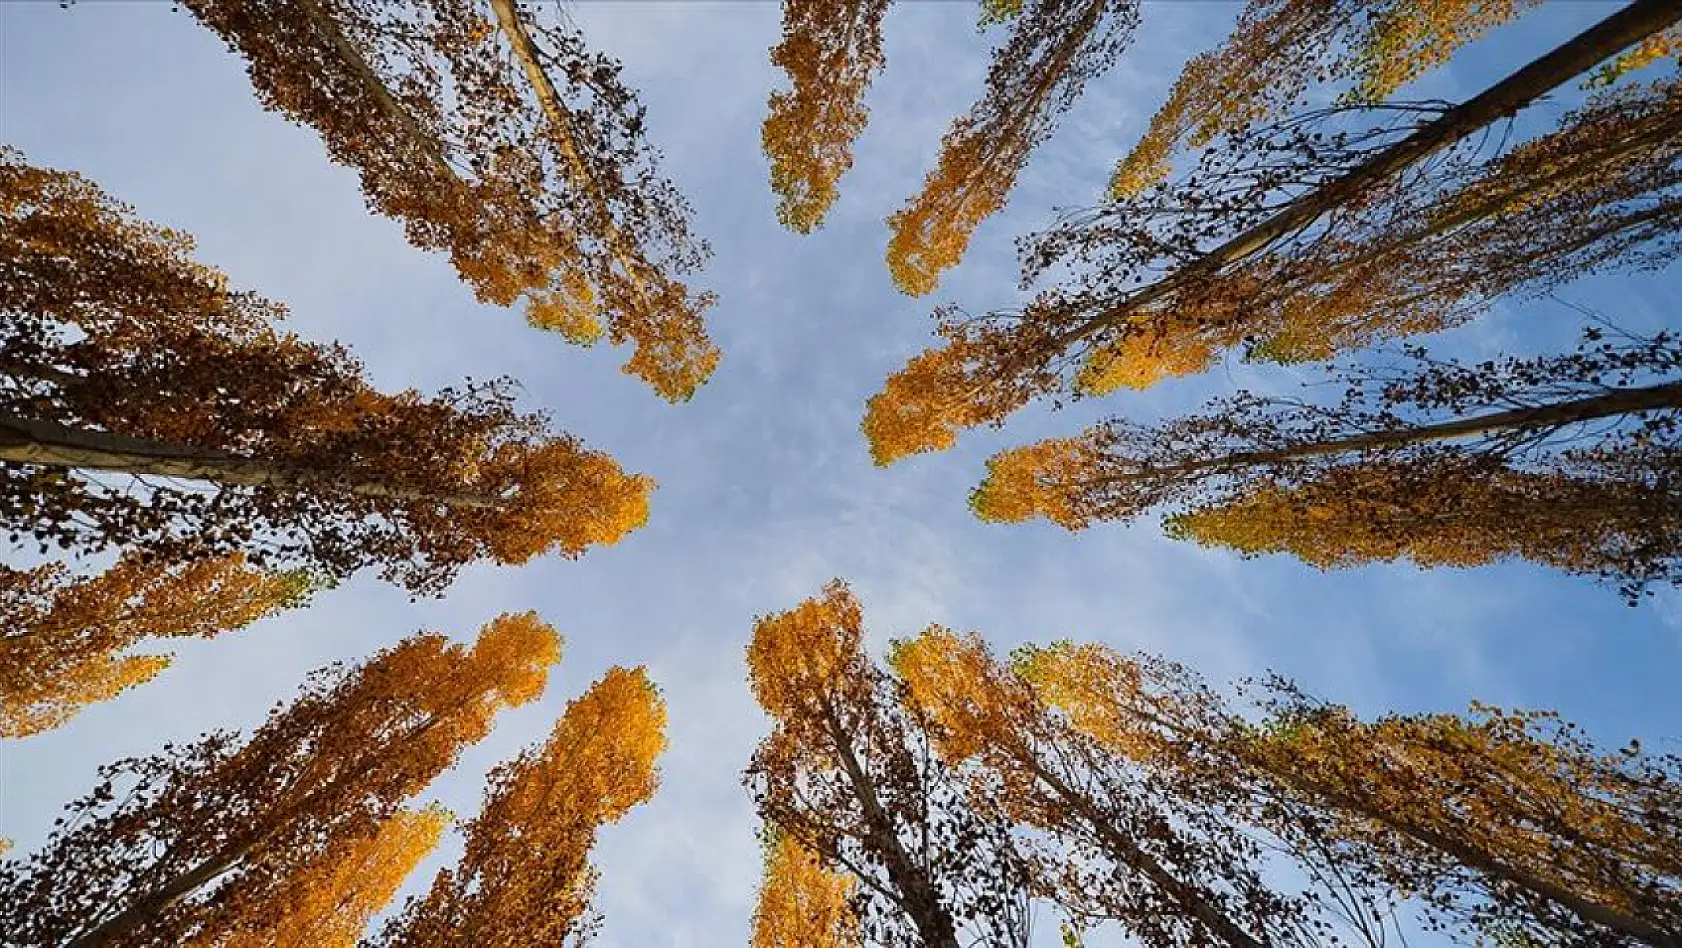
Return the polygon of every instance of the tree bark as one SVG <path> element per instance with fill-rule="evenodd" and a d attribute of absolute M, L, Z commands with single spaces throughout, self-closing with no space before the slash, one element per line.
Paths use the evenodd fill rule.
<path fill-rule="evenodd" d="M 65 948 L 99 948 L 128 933 L 152 916 L 168 907 L 235 866 L 254 848 L 256 844 L 245 844 L 206 861 L 193 869 L 182 873 L 90 931 L 70 941 Z"/>
<path fill-rule="evenodd" d="M 1196 473 L 1216 469 L 1234 469 L 1281 463 L 1310 458 L 1461 439 L 1503 430 L 1528 430 L 1557 427 L 1621 415 L 1667 409 L 1682 409 L 1682 381 L 1642 388 L 1614 389 L 1601 395 L 1533 407 L 1508 410 L 1429 425 L 1360 434 L 1276 450 L 1237 452 L 1210 459 L 1151 468 L 1146 473 L 1155 476 Z M 1135 479 L 1136 474 L 1093 478 L 1081 483 L 1102 483 Z"/>
<path fill-rule="evenodd" d="M 1358 196 L 1362 191 L 1472 134 L 1492 122 L 1516 112 L 1631 45 L 1682 20 L 1682 3 L 1677 0 L 1636 0 L 1628 6 L 1527 65 L 1336 179 L 1294 200 L 1273 217 L 1232 238 L 1155 283 L 1138 290 L 1114 308 L 1071 329 L 1061 337 L 1065 345 L 1122 322 L 1189 283 L 1259 251 Z"/>
<path fill-rule="evenodd" d="M 0 414 L 0 461 L 183 479 L 230 485 L 346 493 L 363 497 L 481 509 L 501 509 L 508 503 L 502 498 L 466 492 L 433 492 L 367 481 L 347 482 L 308 468 L 240 456 L 222 451 L 133 438 L 119 434 Z"/>

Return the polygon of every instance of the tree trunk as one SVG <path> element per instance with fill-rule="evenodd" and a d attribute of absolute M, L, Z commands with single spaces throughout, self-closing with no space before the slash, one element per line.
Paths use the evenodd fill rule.
<path fill-rule="evenodd" d="M 235 866 L 254 848 L 256 844 L 245 844 L 222 854 L 178 875 L 95 928 L 69 942 L 65 948 L 99 948 L 127 934 L 151 917 L 164 910 Z"/>
<path fill-rule="evenodd" d="M 1630 46 L 1682 20 L 1682 3 L 1677 0 L 1638 0 L 1527 65 L 1336 179 L 1294 200 L 1274 216 L 1223 243 L 1158 282 L 1138 290 L 1114 308 L 1068 331 L 1061 340 L 1067 345 L 1131 318 L 1145 307 L 1197 279 L 1260 250 L 1360 195 L 1362 191 L 1478 131 L 1492 122 L 1523 109 L 1542 96 Z"/>
<path fill-rule="evenodd" d="M 887 815 L 853 751 L 848 735 L 843 731 L 831 705 L 825 700 L 823 706 L 825 725 L 855 796 L 859 800 L 892 880 L 904 895 L 902 907 L 911 918 L 927 948 L 958 948 L 955 925 L 926 876 L 917 868 L 895 834 L 892 821 Z"/>
<path fill-rule="evenodd" d="M 491 0 L 491 7 L 501 29 L 508 38 L 514 55 L 519 61 L 554 132 L 554 138 L 571 167 L 576 185 L 586 191 L 597 207 L 613 254 L 645 305 L 650 303 L 643 279 L 624 248 L 622 236 L 615 223 L 599 182 L 578 149 L 571 116 L 539 59 L 539 54 L 516 7 L 516 0 Z"/>
<path fill-rule="evenodd" d="M 1429 425 L 1360 434 L 1270 451 L 1241 451 L 1206 460 L 1153 468 L 1146 473 L 1155 476 L 1196 473 L 1216 469 L 1235 469 L 1282 463 L 1310 458 L 1460 439 L 1506 430 L 1531 430 L 1551 428 L 1627 414 L 1666 409 L 1682 409 L 1682 382 L 1672 382 L 1650 387 L 1611 390 L 1604 394 L 1534 407 L 1514 409 Z M 1084 480 L 1079 483 L 1101 483 L 1130 480 L 1139 475 L 1121 475 Z"/>
<path fill-rule="evenodd" d="M 1411 840 L 1449 856 L 1466 867 L 1521 888 L 1563 907 L 1585 920 L 1600 925 L 1655 948 L 1682 948 L 1682 939 L 1654 924 L 1585 898 L 1550 881 L 1505 864 L 1490 854 L 1444 834 L 1400 820 L 1386 812 L 1366 807 L 1358 800 L 1292 772 L 1278 772 L 1264 768 L 1286 784 L 1313 799 L 1318 798 L 1336 809 L 1370 819 Z"/>
<path fill-rule="evenodd" d="M 224 451 L 139 439 L 117 434 L 0 414 L 0 461 L 184 479 L 231 485 L 346 493 L 363 497 L 481 509 L 499 509 L 508 502 L 501 498 L 465 492 L 431 492 L 368 481 L 346 482 L 308 468 L 244 457 Z"/>
<path fill-rule="evenodd" d="M 370 96 L 403 133 L 410 148 L 438 174 L 449 181 L 459 179 L 444 157 L 437 140 L 423 131 L 410 113 L 393 96 L 366 60 L 347 38 L 334 20 L 323 10 L 319 0 L 296 0 L 298 8 L 314 28 L 326 38 L 345 65 L 357 76 Z"/>
<path fill-rule="evenodd" d="M 1059 800 L 1091 826 L 1112 856 L 1124 865 L 1144 876 L 1188 914 L 1203 924 L 1211 934 L 1232 948 L 1267 948 L 1268 943 L 1250 935 L 1230 919 L 1216 906 L 1207 901 L 1194 887 L 1177 878 L 1130 839 L 1115 828 L 1089 801 L 1043 767 L 1028 754 L 1019 758 L 1058 795 Z"/>

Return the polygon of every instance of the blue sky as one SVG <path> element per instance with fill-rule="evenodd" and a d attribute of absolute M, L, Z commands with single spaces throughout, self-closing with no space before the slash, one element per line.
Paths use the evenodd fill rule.
<path fill-rule="evenodd" d="M 920 185 L 947 124 L 979 91 L 993 37 L 976 33 L 973 3 L 897 4 L 885 22 L 887 68 L 867 99 L 873 115 L 825 228 L 805 239 L 778 228 L 758 142 L 767 94 L 784 82 L 766 55 L 781 33 L 777 3 L 585 3 L 572 14 L 596 46 L 621 59 L 648 107 L 651 132 L 717 253 L 701 284 L 720 293 L 712 324 L 726 358 L 691 404 L 672 407 L 617 371 L 623 352 L 577 349 L 526 328 L 517 313 L 476 305 L 442 257 L 411 250 L 394 222 L 367 214 L 351 171 L 328 164 L 315 134 L 259 109 L 238 60 L 215 37 L 163 2 L 84 2 L 66 11 L 45 2 L 0 4 L 0 137 L 37 163 L 81 171 L 149 218 L 195 234 L 200 256 L 244 286 L 291 305 L 297 331 L 350 344 L 381 386 L 435 388 L 468 376 L 515 375 L 530 405 L 659 483 L 649 527 L 581 560 L 468 570 L 446 599 L 414 603 L 368 576 L 321 596 L 313 607 L 210 642 L 187 643 L 165 677 L 52 733 L 0 746 L 0 834 L 33 849 L 62 803 L 91 787 L 96 766 L 216 727 L 250 727 L 314 666 L 364 655 L 421 628 L 467 637 L 499 611 L 537 609 L 567 636 L 566 654 L 543 701 L 513 713 L 429 793 L 465 817 L 475 812 L 484 770 L 544 735 L 563 705 L 612 664 L 646 664 L 667 695 L 672 720 L 660 794 L 601 837 L 603 945 L 743 945 L 760 865 L 753 820 L 737 777 L 765 725 L 744 685 L 742 656 L 753 616 L 791 606 L 833 576 L 847 577 L 863 601 L 875 646 L 932 622 L 985 632 L 998 648 L 1065 636 L 1163 652 L 1221 680 L 1279 669 L 1316 693 L 1363 710 L 1462 710 L 1469 701 L 1559 709 L 1610 745 L 1637 736 L 1655 750 L 1681 751 L 1682 599 L 1670 594 L 1631 610 L 1609 589 L 1523 565 L 1424 574 L 1404 565 L 1322 574 L 1281 558 L 1250 561 L 1163 540 L 1153 519 L 1072 535 L 1045 525 L 1002 527 L 974 522 L 964 502 L 988 455 L 1004 446 L 1073 431 L 1108 413 L 1154 418 L 1241 383 L 1289 387 L 1296 375 L 1234 364 L 1204 377 L 1054 413 L 1035 408 L 944 453 L 874 470 L 856 428 L 865 398 L 928 339 L 931 302 L 951 298 L 977 309 L 1009 303 L 1016 291 L 1012 238 L 1045 223 L 1054 207 L 1091 204 L 1190 53 L 1219 41 L 1238 8 L 1215 2 L 1148 3 L 1135 46 L 1082 100 L 1024 173 L 1008 210 L 980 228 L 965 263 L 925 302 L 896 295 L 882 263 L 886 217 Z M 1485 41 L 1421 90 L 1444 97 L 1476 87 L 1605 13 L 1608 3 L 1557 3 Z M 1560 306 L 1517 304 L 1443 337 L 1443 350 L 1477 354 L 1569 344 L 1574 317 Z M 1682 284 L 1678 269 L 1586 282 L 1563 294 L 1639 328 L 1671 322 Z M 459 851 L 449 843 L 409 882 L 412 891 Z"/>

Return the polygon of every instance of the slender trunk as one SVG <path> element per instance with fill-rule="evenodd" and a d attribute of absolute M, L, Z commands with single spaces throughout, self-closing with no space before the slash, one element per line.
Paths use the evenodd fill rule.
<path fill-rule="evenodd" d="M 1638 0 L 1527 65 L 1336 179 L 1294 200 L 1274 216 L 1223 243 L 1163 279 L 1132 294 L 1114 308 L 1075 327 L 1063 336 L 1063 343 L 1071 343 L 1123 321 L 1188 284 L 1256 252 L 1359 196 L 1362 192 L 1503 117 L 1516 113 L 1553 89 L 1569 81 L 1635 43 L 1682 20 L 1682 3 L 1677 0 Z"/>
<path fill-rule="evenodd" d="M 254 843 L 247 843 L 222 853 L 186 872 L 176 875 L 173 879 L 132 903 L 125 909 L 88 932 L 68 942 L 66 948 L 99 948 L 127 934 L 150 918 L 174 904 L 235 866 L 256 847 Z"/>
<path fill-rule="evenodd" d="M 1519 195 L 1511 190 L 1500 190 L 1465 207 L 1427 222 L 1425 226 L 1405 234 L 1400 241 L 1378 245 L 1336 264 L 1339 270 L 1349 270 L 1363 267 L 1402 247 L 1418 245 L 1495 216 L 1509 207 Z M 1679 133 L 1676 128 L 1664 127 L 1617 141 L 1611 147 L 1597 150 L 1590 156 L 1598 167 L 1651 147 L 1664 145 Z M 1580 173 L 1580 167 L 1563 166 L 1522 184 L 1522 192 L 1538 191 L 1571 174 Z M 1607 235 L 1597 230 L 1589 239 L 1576 241 L 1562 247 L 1548 248 L 1538 254 L 1556 258 L 1570 253 Z M 1620 220 L 1618 229 L 1663 216 L 1664 204 Z"/>
<path fill-rule="evenodd" d="M 497 509 L 507 505 L 502 498 L 464 492 L 439 492 L 392 486 L 372 481 L 346 482 L 304 467 L 243 457 L 227 452 L 135 438 L 117 434 L 0 414 L 0 461 L 183 479 L 239 486 L 261 486 L 297 490 L 320 490 L 407 502 L 439 503 L 454 507 Z"/>
<path fill-rule="evenodd" d="M 1483 850 L 1472 847 L 1451 836 L 1397 818 L 1386 811 L 1364 806 L 1361 801 L 1292 771 L 1264 768 L 1286 784 L 1312 799 L 1317 798 L 1340 810 L 1373 820 L 1397 833 L 1451 857 L 1463 865 L 1490 877 L 1517 886 L 1567 909 L 1585 920 L 1605 927 L 1655 948 L 1682 948 L 1682 938 L 1640 918 L 1632 916 L 1574 893 L 1553 882 L 1507 864 Z"/>
<path fill-rule="evenodd" d="M 1056 793 L 1061 803 L 1080 816 L 1097 834 L 1109 853 L 1122 864 L 1142 875 L 1186 912 L 1203 924 L 1213 936 L 1232 948 L 1267 948 L 1268 943 L 1249 934 L 1204 897 L 1195 887 L 1176 877 L 1113 825 L 1092 803 L 1038 763 L 1031 754 L 1023 753 L 1018 758 Z"/>
<path fill-rule="evenodd" d="M 1429 425 L 1360 434 L 1270 451 L 1241 451 L 1206 460 L 1151 468 L 1148 473 L 1154 476 L 1197 473 L 1217 469 L 1233 469 L 1283 463 L 1310 458 L 1462 439 L 1499 431 L 1557 428 L 1576 423 L 1648 411 L 1682 408 L 1682 381 L 1641 388 L 1614 389 L 1600 395 L 1534 407 L 1514 409 Z M 1101 483 L 1134 479 L 1134 474 L 1089 479 L 1080 483 Z"/>
<path fill-rule="evenodd" d="M 448 180 L 456 180 L 457 176 L 444 157 L 437 140 L 422 130 L 410 112 L 396 100 L 367 61 L 343 33 L 338 24 L 321 6 L 320 0 L 296 0 L 298 9 L 316 30 L 325 37 L 343 62 L 360 81 L 374 102 L 402 132 L 409 147 L 439 175 Z"/>
<path fill-rule="evenodd" d="M 559 94 L 540 62 L 538 51 L 528 32 L 516 6 L 516 0 L 491 0 L 491 7 L 501 29 L 508 38 L 514 55 L 518 59 L 553 130 L 554 138 L 571 168 L 576 185 L 586 192 L 597 206 L 607 238 L 607 244 L 645 306 L 651 305 L 648 293 L 641 275 L 625 249 L 623 237 L 615 223 L 599 182 L 578 149 L 571 113 L 561 101 Z"/>
<path fill-rule="evenodd" d="M 829 702 L 825 699 L 823 705 L 825 725 L 855 796 L 862 806 L 874 840 L 891 878 L 903 894 L 902 906 L 911 918 L 927 948 L 958 948 L 955 923 L 940 901 L 930 882 L 911 859 L 895 833 L 892 821 L 881 804 Z"/>

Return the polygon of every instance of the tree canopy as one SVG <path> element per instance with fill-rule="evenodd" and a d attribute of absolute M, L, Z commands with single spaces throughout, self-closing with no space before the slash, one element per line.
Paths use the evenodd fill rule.
<path fill-rule="evenodd" d="M 544 414 L 516 411 L 511 380 L 476 382 L 430 395 L 377 390 L 349 351 L 279 331 L 279 305 L 229 288 L 226 276 L 192 260 L 187 236 L 150 224 L 77 174 L 33 167 L 9 151 L 0 162 L 0 260 L 0 477 L 0 505 L 11 532 L 75 554 L 133 548 L 177 562 L 244 551 L 256 566 L 307 569 L 331 581 L 371 565 L 417 593 L 437 593 L 469 561 L 520 563 L 551 550 L 570 557 L 617 539 L 646 520 L 649 479 L 625 473 L 613 459 L 553 430 Z M 103 480 L 100 471 L 130 476 Z"/>

